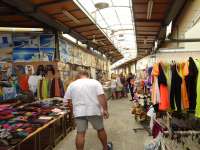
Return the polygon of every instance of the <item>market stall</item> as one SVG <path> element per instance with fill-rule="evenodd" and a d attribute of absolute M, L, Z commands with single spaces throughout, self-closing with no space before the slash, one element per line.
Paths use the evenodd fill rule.
<path fill-rule="evenodd" d="M 168 149 L 199 149 L 199 141 L 200 127 L 199 114 L 199 94 L 198 90 L 199 84 L 199 60 L 189 57 L 189 59 L 184 62 L 179 62 L 171 61 L 171 63 L 163 62 L 156 63 L 153 65 L 152 76 L 153 80 L 152 91 L 152 106 L 148 113 L 151 118 L 151 122 L 150 126 L 154 140 L 152 140 L 149 144 L 145 145 L 146 149 L 150 147 L 164 147 Z M 173 148 L 172 146 L 170 143 L 173 143 Z"/>
<path fill-rule="evenodd" d="M 0 37 L 4 42 L 6 38 L 6 43 L 1 43 L 0 51 L 10 50 L 8 54 L 6 53 L 5 57 L 1 57 L 0 68 L 0 145 L 0 149 L 16 149 L 14 150 L 27 149 L 38 150 L 51 149 L 62 139 L 66 136 L 66 134 L 74 128 L 74 124 L 71 105 L 67 107 L 63 102 L 64 93 L 69 84 L 76 79 L 78 71 L 83 70 L 87 70 L 91 75 L 91 67 L 97 67 L 97 62 L 102 58 L 95 59 L 94 54 L 88 53 L 86 49 L 81 48 L 73 43 L 68 41 L 63 38 L 59 38 L 59 48 L 56 48 L 56 39 L 54 34 L 29 33 L 11 34 L 1 34 Z M 103 64 L 97 69 L 103 70 Z M 56 54 L 59 52 L 60 57 Z"/>

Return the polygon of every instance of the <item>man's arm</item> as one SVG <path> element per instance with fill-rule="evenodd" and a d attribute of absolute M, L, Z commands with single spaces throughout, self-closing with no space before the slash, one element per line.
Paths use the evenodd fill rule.
<path fill-rule="evenodd" d="M 97 92 L 97 96 L 100 104 L 103 110 L 102 111 L 102 116 L 105 118 L 103 119 L 107 119 L 109 116 L 108 109 L 107 100 L 104 93 L 103 87 L 100 82 L 97 82 L 97 87 L 96 88 Z"/>
<path fill-rule="evenodd" d="M 100 104 L 103 109 L 102 116 L 105 118 L 103 119 L 108 119 L 109 117 L 108 109 L 107 100 L 104 94 L 100 94 L 102 95 L 98 95 L 98 99 Z"/>
<path fill-rule="evenodd" d="M 104 94 L 100 94 L 102 95 L 98 95 L 98 99 L 100 103 L 101 107 L 102 105 L 103 110 L 107 111 L 108 109 L 107 102 L 106 98 Z"/>
<path fill-rule="evenodd" d="M 71 106 L 72 102 L 71 91 L 70 86 L 68 86 L 67 90 L 64 96 L 64 102 L 66 106 Z"/>

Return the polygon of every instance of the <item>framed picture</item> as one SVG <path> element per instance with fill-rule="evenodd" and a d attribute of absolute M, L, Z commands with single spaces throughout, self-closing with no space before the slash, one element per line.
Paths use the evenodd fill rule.
<path fill-rule="evenodd" d="M 14 45 L 13 52 L 13 60 L 14 62 L 27 61 L 38 61 L 39 59 L 39 40 L 37 35 L 29 34 L 18 34 L 13 36 L 13 41 Z"/>
<path fill-rule="evenodd" d="M 54 60 L 55 48 L 55 35 L 53 34 L 41 34 L 39 40 L 40 38 L 40 44 L 39 48 L 40 52 L 40 60 L 47 61 L 52 61 Z"/>

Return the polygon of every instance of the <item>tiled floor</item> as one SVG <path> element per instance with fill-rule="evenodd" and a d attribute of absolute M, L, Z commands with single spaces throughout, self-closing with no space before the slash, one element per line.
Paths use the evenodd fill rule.
<path fill-rule="evenodd" d="M 114 150 L 143 150 L 144 145 L 145 141 L 149 138 L 148 134 L 144 131 L 139 131 L 135 134 L 132 129 L 136 128 L 141 126 L 136 122 L 131 114 L 131 106 L 132 106 L 131 102 L 126 99 L 121 99 L 123 100 L 110 100 L 109 103 L 110 117 L 109 119 L 105 121 L 105 127 L 107 131 L 108 135 L 108 139 L 113 142 Z M 95 130 L 93 130 L 91 126 L 90 126 L 87 133 L 86 139 L 85 150 L 102 150 L 102 148 L 100 143 L 97 138 L 97 136 Z M 55 150 L 75 150 L 75 146 L 74 144 L 76 131 L 72 131 L 67 137 L 56 146 Z"/>

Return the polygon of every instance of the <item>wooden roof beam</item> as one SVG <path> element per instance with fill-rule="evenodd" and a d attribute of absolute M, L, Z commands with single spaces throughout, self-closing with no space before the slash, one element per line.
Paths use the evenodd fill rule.
<path fill-rule="evenodd" d="M 90 26 L 94 26 L 94 24 L 92 23 L 88 23 L 90 24 L 84 24 L 75 26 L 70 29 L 73 29 L 80 28 Z"/>
<path fill-rule="evenodd" d="M 50 2 L 45 2 L 38 4 L 35 5 L 34 8 L 36 10 L 42 7 L 47 6 L 54 5 L 55 4 L 67 2 L 72 0 L 54 0 Z"/>

